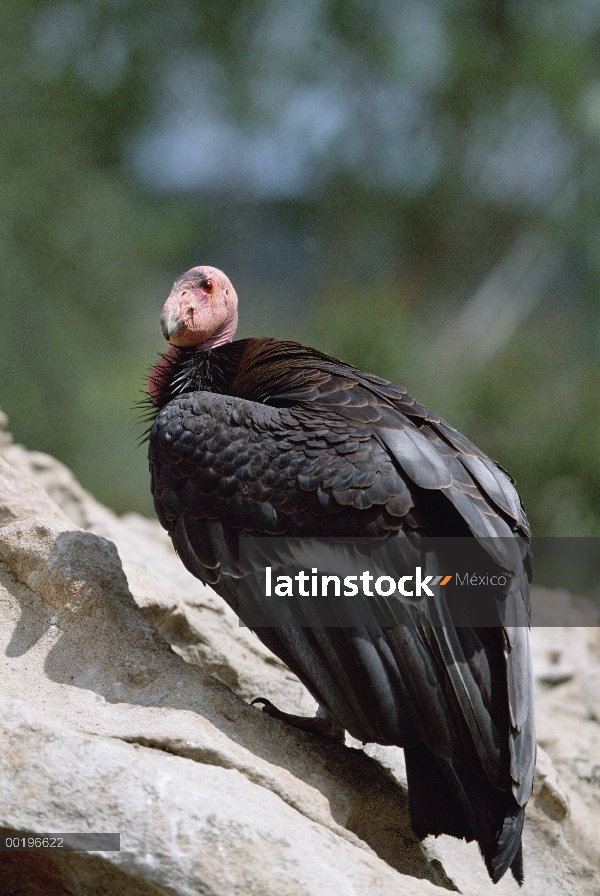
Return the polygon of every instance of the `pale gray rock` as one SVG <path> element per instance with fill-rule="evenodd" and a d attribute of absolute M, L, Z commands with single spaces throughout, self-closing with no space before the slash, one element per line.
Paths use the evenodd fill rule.
<path fill-rule="evenodd" d="M 569 800 L 558 780 L 557 771 L 550 757 L 542 747 L 538 745 L 533 796 L 535 806 L 551 819 L 555 821 L 561 821 L 566 818 L 569 813 Z"/>
<path fill-rule="evenodd" d="M 600 668 L 593 668 L 582 675 L 582 693 L 589 719 L 600 724 Z"/>
<path fill-rule="evenodd" d="M 25 519 L 35 516 L 42 516 L 49 519 L 66 519 L 65 515 L 60 509 L 49 497 L 43 487 L 10 465 L 0 455 L 0 527 L 21 519 Z"/>
<path fill-rule="evenodd" d="M 600 610 L 597 603 L 572 595 L 562 589 L 536 588 L 535 593 L 535 608 L 534 615 L 536 622 L 532 629 L 532 647 L 535 663 L 535 674 L 539 684 L 551 687 L 576 679 L 580 682 L 589 669 L 589 655 L 586 630 L 597 630 L 600 625 Z M 595 664 L 592 657 L 592 669 Z"/>
<path fill-rule="evenodd" d="M 0 451 L 4 448 L 8 446 L 12 441 L 12 437 L 8 431 L 8 418 L 4 412 L 0 408 Z"/>
<path fill-rule="evenodd" d="M 128 743 L 116 737 L 92 735 L 75 730 L 20 701 L 0 698 L 0 816 L 3 828 L 14 834 L 25 832 L 121 832 L 120 852 L 27 854 L 4 855 L 0 867 L 0 886 L 3 893 L 92 896 L 130 896 L 162 894 L 238 896 L 302 896 L 347 893 L 375 896 L 384 892 L 401 896 L 432 896 L 445 892 L 429 882 L 399 874 L 371 852 L 306 817 L 267 788 L 238 770 L 166 754 L 159 750 Z M 25 880 L 23 870 L 23 855 L 28 859 Z"/>
<path fill-rule="evenodd" d="M 597 713 L 598 686 L 600 669 L 600 629 L 588 626 L 575 628 L 554 628 L 533 630 L 535 654 L 545 646 L 549 651 L 561 649 L 561 660 L 575 671 L 571 680 L 552 686 L 541 683 L 537 693 L 537 722 L 538 742 L 551 758 L 557 773 L 557 780 L 569 803 L 569 813 L 561 824 L 563 835 L 576 851 L 596 869 L 600 867 L 600 730 Z"/>
<path fill-rule="evenodd" d="M 75 524 L 83 528 L 90 528 L 96 521 L 96 517 L 102 518 L 113 515 L 83 489 L 69 469 L 61 463 L 43 452 L 29 451 L 20 445 L 9 442 L 3 445 L 0 441 L 0 451 L 7 462 L 25 476 L 39 484 L 51 498 Z"/>

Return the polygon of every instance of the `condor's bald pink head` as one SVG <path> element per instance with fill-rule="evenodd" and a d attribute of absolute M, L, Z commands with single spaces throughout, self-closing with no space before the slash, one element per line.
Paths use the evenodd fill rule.
<path fill-rule="evenodd" d="M 237 327 L 238 316 L 237 312 L 238 302 L 236 293 L 228 277 L 222 271 L 210 266 L 199 266 L 191 269 L 175 281 L 161 316 L 161 331 L 172 346 L 183 347 L 214 348 L 232 341 Z"/>

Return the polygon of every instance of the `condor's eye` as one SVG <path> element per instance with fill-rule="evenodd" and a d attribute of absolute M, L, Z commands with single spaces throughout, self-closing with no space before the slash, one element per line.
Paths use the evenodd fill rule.
<path fill-rule="evenodd" d="M 208 279 L 202 285 L 203 290 L 206 292 L 211 294 L 214 288 L 214 284 L 212 280 Z"/>

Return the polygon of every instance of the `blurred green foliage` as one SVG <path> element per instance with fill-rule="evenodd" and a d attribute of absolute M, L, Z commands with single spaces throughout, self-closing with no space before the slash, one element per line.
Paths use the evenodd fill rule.
<path fill-rule="evenodd" d="M 215 263 L 232 276 L 241 300 L 241 335 L 277 335 L 307 340 L 332 354 L 404 384 L 411 394 L 446 418 L 514 473 L 536 534 L 600 534 L 600 348 L 600 7 L 585 0 L 380 0 L 368 5 L 351 0 L 186 0 L 48 2 L 5 0 L 0 9 L 0 304 L 0 403 L 18 440 L 63 459 L 89 489 L 119 512 L 131 509 L 152 513 L 144 448 L 135 448 L 141 430 L 134 407 L 147 370 L 163 347 L 157 320 L 172 279 L 194 263 Z"/>

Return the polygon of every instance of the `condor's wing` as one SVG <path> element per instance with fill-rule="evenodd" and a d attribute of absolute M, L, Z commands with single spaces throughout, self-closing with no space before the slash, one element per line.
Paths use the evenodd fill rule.
<path fill-rule="evenodd" d="M 515 529 L 525 533 L 524 515 L 509 477 L 458 434 L 388 384 L 350 377 L 336 370 L 324 373 L 314 398 L 305 391 L 298 405 L 287 395 L 283 407 L 202 392 L 182 396 L 161 410 L 149 440 L 155 505 L 161 522 L 170 531 L 177 551 L 190 571 L 213 586 L 235 606 L 239 534 L 245 532 L 293 538 L 308 537 L 435 535 L 477 535 L 493 557 L 495 538 L 513 538 Z M 412 821 L 421 834 L 446 832 L 478 839 L 493 877 L 517 860 L 523 806 L 530 793 L 535 752 L 528 630 L 522 626 L 478 631 L 472 628 L 425 626 L 412 615 L 406 625 L 392 629 L 262 629 L 258 636 L 298 675 L 325 708 L 357 738 L 405 745 L 414 794 L 422 786 L 423 800 Z M 454 831 L 449 810 L 426 808 L 426 780 L 436 780 L 431 768 L 419 768 L 424 755 L 432 755 L 459 807 Z M 527 583 L 517 539 L 508 567 L 524 607 L 528 606 Z"/>

